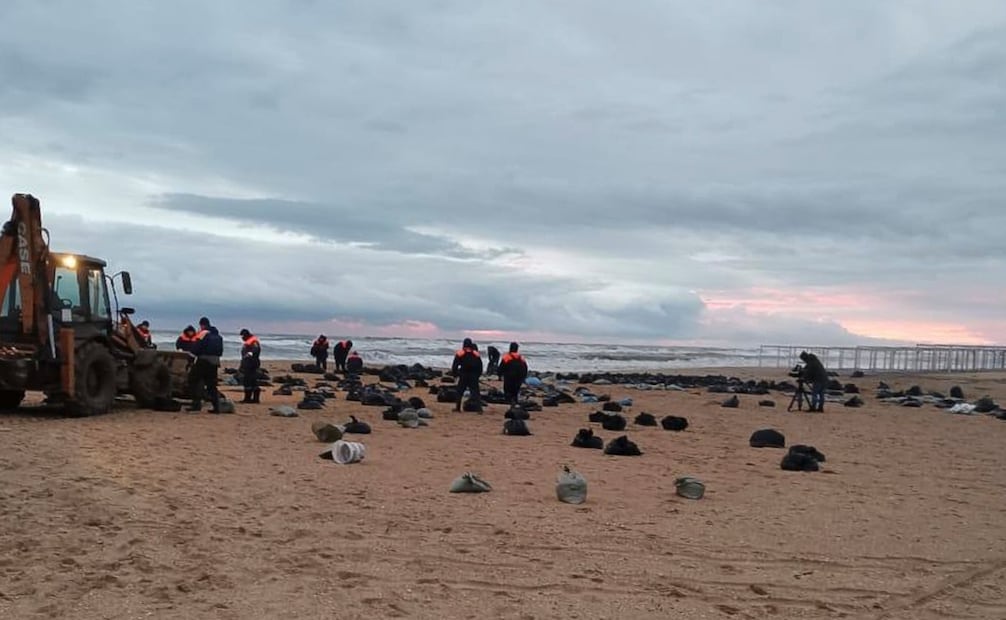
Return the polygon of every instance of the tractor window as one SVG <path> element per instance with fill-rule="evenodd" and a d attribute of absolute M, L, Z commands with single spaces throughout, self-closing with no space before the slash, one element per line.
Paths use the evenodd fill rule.
<path fill-rule="evenodd" d="M 17 318 L 20 316 L 21 302 L 20 290 L 16 277 L 9 286 L 4 297 L 2 308 L 0 308 L 0 318 Z"/>
<path fill-rule="evenodd" d="M 57 303 L 55 310 L 59 310 L 63 308 L 72 309 L 76 315 L 81 309 L 80 289 L 77 271 L 63 267 L 57 267 L 55 271 L 54 290 Z"/>
<path fill-rule="evenodd" d="M 99 269 L 91 269 L 88 273 L 88 292 L 92 317 L 92 320 L 103 320 L 111 318 L 107 290 L 102 271 Z"/>

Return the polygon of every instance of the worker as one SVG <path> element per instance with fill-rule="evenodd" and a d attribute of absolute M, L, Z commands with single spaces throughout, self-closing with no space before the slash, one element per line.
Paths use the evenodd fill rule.
<path fill-rule="evenodd" d="M 261 351 L 260 340 L 247 329 L 241 329 L 240 334 L 243 345 L 241 351 L 240 371 L 242 375 L 242 382 L 244 390 L 244 399 L 240 402 L 256 404 L 260 402 L 260 389 L 258 381 L 259 370 L 261 365 L 260 357 Z"/>
<path fill-rule="evenodd" d="M 140 336 L 140 345 L 145 348 L 153 348 L 152 338 L 149 321 L 144 320 L 135 327 Z"/>
<path fill-rule="evenodd" d="M 335 363 L 336 371 L 348 372 L 346 364 L 347 362 L 347 358 L 353 346 L 353 342 L 349 339 L 338 342 L 333 349 L 333 356 Z"/>
<path fill-rule="evenodd" d="M 528 374 L 528 366 L 526 361 L 518 351 L 519 347 L 518 343 L 512 341 L 509 346 L 509 352 L 503 357 L 497 373 L 503 381 L 503 389 L 509 403 L 514 404 L 518 403 L 520 389 Z"/>
<path fill-rule="evenodd" d="M 466 389 L 470 391 L 470 398 L 476 402 L 481 402 L 479 379 L 483 371 L 483 363 L 475 345 L 470 338 L 465 338 L 461 349 L 456 352 L 452 366 L 452 374 L 458 378 L 456 389 L 457 390 L 455 411 L 460 411 Z"/>
<path fill-rule="evenodd" d="M 177 351 L 189 352 L 196 341 L 196 330 L 194 326 L 188 324 L 176 340 L 175 346 Z"/>
<path fill-rule="evenodd" d="M 310 353 L 315 358 L 317 366 L 319 366 L 323 371 L 327 369 L 327 362 L 329 346 L 329 342 L 327 338 L 323 333 L 313 342 Z"/>
<path fill-rule="evenodd" d="M 500 351 L 494 346 L 490 345 L 487 349 L 488 359 L 488 364 L 486 370 L 486 374 L 491 375 L 497 374 L 499 368 L 500 356 Z"/>
<path fill-rule="evenodd" d="M 344 364 L 347 374 L 361 374 L 363 370 L 363 361 L 358 352 L 353 351 L 348 357 Z"/>
<path fill-rule="evenodd" d="M 195 359 L 189 374 L 190 392 L 192 401 L 189 412 L 201 412 L 202 399 L 204 390 L 208 393 L 212 406 L 211 413 L 220 414 L 220 396 L 216 386 L 220 359 L 223 354 L 223 340 L 216 327 L 212 326 L 208 318 L 202 317 L 199 321 L 200 330 L 196 335 L 196 340 L 189 354 Z"/>

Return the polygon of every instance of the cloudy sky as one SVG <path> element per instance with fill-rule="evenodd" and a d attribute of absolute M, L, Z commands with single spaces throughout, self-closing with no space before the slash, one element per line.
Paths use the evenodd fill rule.
<path fill-rule="evenodd" d="M 1006 1 L 921 1 L 548 1 L 146 1 L 6 0 L 0 4 L 0 187 L 40 196 L 55 248 L 96 254 L 133 273 L 139 314 L 170 330 L 208 312 L 221 326 L 341 334 L 450 335 L 479 331 L 578 341 L 837 344 L 889 339 L 913 342 L 1006 343 Z"/>

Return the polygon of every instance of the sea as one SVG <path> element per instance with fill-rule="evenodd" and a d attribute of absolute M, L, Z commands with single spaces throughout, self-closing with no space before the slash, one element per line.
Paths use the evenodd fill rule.
<path fill-rule="evenodd" d="M 630 371 L 722 367 L 750 367 L 758 365 L 758 349 L 679 346 L 662 346 L 521 342 L 521 351 L 532 370 L 544 372 L 579 372 Z M 368 366 L 421 364 L 432 368 L 448 368 L 459 345 L 456 340 L 364 337 L 354 337 L 354 346 Z M 257 334 L 262 344 L 262 360 L 313 360 L 309 354 L 313 337 L 300 335 Z M 225 334 L 225 360 L 237 361 L 242 343 L 237 335 Z M 159 349 L 173 350 L 177 334 L 154 332 L 154 341 Z M 509 342 L 477 341 L 484 356 L 489 345 L 493 345 L 505 354 Z"/>

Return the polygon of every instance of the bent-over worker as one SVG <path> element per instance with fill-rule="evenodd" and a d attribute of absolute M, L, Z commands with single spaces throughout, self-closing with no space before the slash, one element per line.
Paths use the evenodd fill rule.
<path fill-rule="evenodd" d="M 346 360 L 344 364 L 345 369 L 348 374 L 361 374 L 363 370 L 363 361 L 357 351 L 353 351 Z"/>
<path fill-rule="evenodd" d="M 153 346 L 152 338 L 149 321 L 144 320 L 135 327 L 140 336 L 140 345 L 145 348 L 152 348 Z"/>
<path fill-rule="evenodd" d="M 175 345 L 176 350 L 186 352 L 190 352 L 196 341 L 196 330 L 194 326 L 188 324 L 176 340 Z"/>
<path fill-rule="evenodd" d="M 347 368 L 347 360 L 354 343 L 349 339 L 338 342 L 333 348 L 333 358 L 335 362 L 335 367 L 336 371 L 350 372 Z"/>
<path fill-rule="evenodd" d="M 488 363 L 485 372 L 489 375 L 493 375 L 498 373 L 500 360 L 500 351 L 495 346 L 491 345 L 487 347 Z"/>

